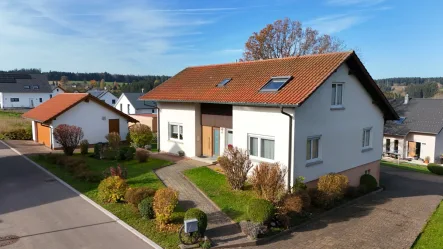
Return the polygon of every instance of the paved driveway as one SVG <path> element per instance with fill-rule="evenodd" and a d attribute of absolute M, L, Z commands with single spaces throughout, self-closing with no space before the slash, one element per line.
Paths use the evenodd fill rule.
<path fill-rule="evenodd" d="M 401 170 L 393 168 L 383 167 L 381 175 L 381 184 L 387 187 L 385 191 L 365 198 L 352 205 L 337 210 L 323 218 L 301 228 L 297 231 L 274 242 L 260 247 L 272 249 L 282 248 L 337 249 L 367 249 L 372 248 L 409 249 L 433 212 L 442 199 L 443 191 L 443 177 Z"/>
<path fill-rule="evenodd" d="M 11 235 L 16 235 L 21 237 L 18 242 L 4 248 L 37 248 L 41 249 L 52 248 L 60 249 L 97 248 L 117 249 L 128 248 L 152 248 L 147 244 L 67 188 L 58 182 L 51 179 L 48 175 L 26 160 L 15 153 L 0 142 L 0 236 Z"/>

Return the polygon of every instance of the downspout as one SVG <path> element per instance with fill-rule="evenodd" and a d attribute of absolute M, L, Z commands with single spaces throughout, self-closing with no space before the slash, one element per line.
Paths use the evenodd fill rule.
<path fill-rule="evenodd" d="M 157 151 L 160 152 L 160 110 L 157 106 L 153 106 L 146 104 L 146 101 L 143 101 L 144 106 L 147 106 L 157 110 Z"/>
<path fill-rule="evenodd" d="M 281 113 L 289 117 L 289 133 L 288 152 L 288 169 L 287 174 L 288 172 L 288 178 L 287 183 L 288 191 L 291 191 L 291 176 L 292 164 L 291 166 L 292 160 L 292 124 L 293 116 L 288 113 L 284 112 L 283 107 L 281 107 Z"/>

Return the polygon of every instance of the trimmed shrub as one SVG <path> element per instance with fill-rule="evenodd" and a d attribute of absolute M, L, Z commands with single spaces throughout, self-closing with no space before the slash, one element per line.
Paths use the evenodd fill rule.
<path fill-rule="evenodd" d="M 288 195 L 287 195 L 283 201 L 282 210 L 285 213 L 296 213 L 298 214 L 302 212 L 303 208 L 303 201 L 300 195 L 290 194 Z"/>
<path fill-rule="evenodd" d="M 72 156 L 74 151 L 77 147 L 80 141 L 83 137 L 84 136 L 83 132 L 81 128 L 76 126 L 64 124 L 61 124 L 56 127 L 53 132 L 53 135 L 56 142 L 61 145 L 66 156 L 67 155 Z"/>
<path fill-rule="evenodd" d="M 198 230 L 201 236 L 204 236 L 207 226 L 207 216 L 204 212 L 199 209 L 195 208 L 191 208 L 186 211 L 184 218 L 185 220 L 190 219 L 196 218 L 198 221 Z"/>
<path fill-rule="evenodd" d="M 239 190 L 243 189 L 248 173 L 253 166 L 249 158 L 248 152 L 243 150 L 236 147 L 229 147 L 224 153 L 224 155 L 220 158 L 219 163 L 226 175 L 228 182 L 233 190 Z"/>
<path fill-rule="evenodd" d="M 98 196 L 101 201 L 106 202 L 112 202 L 114 203 L 119 201 L 123 199 L 126 192 L 127 186 L 127 184 L 125 180 L 117 176 L 111 176 L 101 181 L 98 187 Z"/>
<path fill-rule="evenodd" d="M 120 134 L 116 132 L 112 132 L 105 136 L 106 140 L 107 139 L 109 147 L 113 150 L 118 150 L 121 140 Z"/>
<path fill-rule="evenodd" d="M 431 172 L 438 175 L 443 175 L 443 166 L 437 165 L 439 164 L 431 163 L 427 165 L 427 169 Z"/>
<path fill-rule="evenodd" d="M 85 140 L 80 141 L 80 148 L 81 154 L 86 155 L 84 154 L 88 154 L 89 144 L 88 140 L 84 139 Z"/>
<path fill-rule="evenodd" d="M 153 137 L 151 129 L 149 126 L 138 123 L 130 127 L 130 139 L 134 145 L 138 148 L 143 148 L 147 145 L 150 145 Z"/>
<path fill-rule="evenodd" d="M 150 155 L 149 156 L 149 151 L 145 149 L 139 148 L 137 148 L 135 153 L 135 157 L 140 163 L 145 162 L 148 160 Z"/>
<path fill-rule="evenodd" d="M 319 192 L 318 204 L 325 208 L 329 208 L 334 205 L 336 201 L 338 201 L 343 198 L 348 186 L 348 178 L 344 175 L 332 173 L 320 177 L 318 183 L 317 188 Z"/>
<path fill-rule="evenodd" d="M 262 199 L 253 199 L 249 201 L 247 208 L 247 214 L 249 219 L 253 222 L 257 223 L 264 224 L 270 221 L 274 215 L 275 211 L 275 208 L 273 204 L 269 201 Z"/>
<path fill-rule="evenodd" d="M 134 157 L 136 150 L 135 148 L 131 147 L 127 147 L 127 152 L 126 150 L 125 156 L 126 160 L 132 160 Z"/>
<path fill-rule="evenodd" d="M 112 166 L 107 169 L 103 171 L 103 176 L 106 178 L 112 176 L 117 176 L 123 179 L 127 179 L 127 171 L 126 167 L 121 167 L 120 164 L 116 166 L 118 167 L 112 167 Z"/>
<path fill-rule="evenodd" d="M 255 191 L 259 197 L 272 202 L 277 203 L 281 198 L 284 194 L 285 190 L 285 181 L 286 169 L 282 167 L 279 163 L 268 163 L 262 162 L 254 168 L 250 181 L 252 184 Z"/>
<path fill-rule="evenodd" d="M 377 189 L 378 184 L 377 181 L 374 176 L 373 176 L 369 174 L 365 174 L 360 177 L 360 187 L 359 185 L 360 190 L 364 193 L 368 193 L 373 191 Z"/>
<path fill-rule="evenodd" d="M 148 219 L 153 219 L 154 217 L 153 203 L 154 201 L 153 197 L 150 196 L 142 200 L 138 205 L 138 209 L 142 217 Z"/>
<path fill-rule="evenodd" d="M 161 189 L 157 190 L 154 196 L 154 202 L 153 207 L 158 225 L 162 228 L 169 222 L 172 215 L 173 211 L 178 203 L 178 192 L 170 188 L 163 188 L 165 189 Z"/>
<path fill-rule="evenodd" d="M 132 160 L 134 157 L 135 149 L 132 147 L 120 147 L 118 153 L 117 160 L 123 161 L 126 160 Z"/>
<path fill-rule="evenodd" d="M 28 128 L 13 128 L 13 129 L 8 131 L 4 131 L 0 133 L 0 139 L 5 140 L 32 140 L 32 128 L 30 127 L 26 127 Z"/>
<path fill-rule="evenodd" d="M 100 159 L 101 150 L 102 148 L 101 144 L 98 144 L 98 143 L 94 145 L 94 156 L 95 158 Z"/>
<path fill-rule="evenodd" d="M 101 157 L 104 159 L 109 160 L 117 160 L 119 153 L 118 149 L 113 149 L 112 147 L 108 146 L 106 146 L 102 151 Z"/>
<path fill-rule="evenodd" d="M 153 197 L 156 191 L 153 189 L 146 187 L 138 187 L 136 188 L 131 188 L 127 189 L 126 193 L 124 198 L 126 202 L 131 204 L 135 206 L 137 206 L 140 202 L 148 197 Z"/>

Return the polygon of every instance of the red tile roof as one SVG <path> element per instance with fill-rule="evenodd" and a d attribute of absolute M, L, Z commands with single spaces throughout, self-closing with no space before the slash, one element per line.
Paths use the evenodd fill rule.
<path fill-rule="evenodd" d="M 58 116 L 70 109 L 79 103 L 83 101 L 94 101 L 99 104 L 108 109 L 124 117 L 131 122 L 138 122 L 137 120 L 127 115 L 113 107 L 107 104 L 95 97 L 87 93 L 61 93 L 50 99 L 44 102 L 33 109 L 27 112 L 22 115 L 23 117 L 35 120 L 43 123 L 48 122 L 54 119 Z"/>
<path fill-rule="evenodd" d="M 361 77 L 360 81 L 364 80 L 368 91 L 370 91 L 374 98 L 381 98 L 381 108 L 387 108 L 387 116 L 396 117 L 395 112 L 389 104 L 386 99 L 354 52 L 350 51 L 316 55 L 312 55 L 255 61 L 191 67 L 187 68 L 141 97 L 140 100 L 183 102 L 250 104 L 281 106 L 293 106 L 300 105 L 343 63 L 352 63 L 355 69 Z M 260 89 L 274 76 L 292 76 L 291 80 L 277 92 L 260 92 Z M 233 79 L 223 87 L 216 87 L 225 77 Z"/>

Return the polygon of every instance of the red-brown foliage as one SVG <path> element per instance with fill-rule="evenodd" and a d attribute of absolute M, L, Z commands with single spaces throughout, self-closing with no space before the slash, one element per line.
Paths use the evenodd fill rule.
<path fill-rule="evenodd" d="M 83 136 L 84 136 L 83 132 L 81 128 L 73 125 L 61 124 L 55 128 L 53 133 L 55 141 L 62 146 L 63 150 L 66 155 L 73 155 L 74 150 L 75 150 Z"/>

